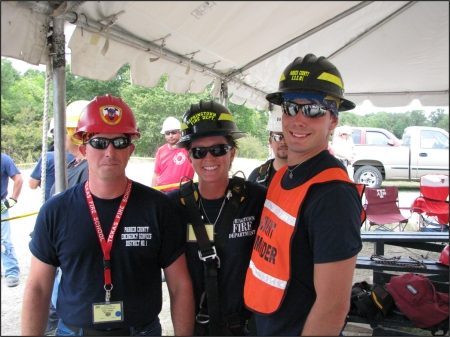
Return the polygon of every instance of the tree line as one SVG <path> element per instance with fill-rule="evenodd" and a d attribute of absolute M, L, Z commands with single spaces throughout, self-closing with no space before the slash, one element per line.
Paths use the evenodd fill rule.
<path fill-rule="evenodd" d="M 76 100 L 91 100 L 96 96 L 108 94 L 120 97 L 130 106 L 134 113 L 141 132 L 141 139 L 134 141 L 136 148 L 134 155 L 140 157 L 154 157 L 158 147 L 165 143 L 165 138 L 160 132 L 164 120 L 169 116 L 174 116 L 180 120 L 184 112 L 193 104 L 202 100 L 212 100 L 210 93 L 212 82 L 202 94 L 174 94 L 166 92 L 164 88 L 168 76 L 163 76 L 155 89 L 130 85 L 130 66 L 126 64 L 122 66 L 112 81 L 100 81 L 74 76 L 70 71 L 70 64 L 66 64 L 66 105 Z M 36 162 L 41 154 L 45 83 L 46 74 L 42 71 L 29 69 L 23 74 L 19 73 L 8 59 L 1 58 L 1 142 L 2 152 L 8 154 L 19 164 Z M 441 109 L 437 109 L 428 116 L 421 110 L 408 111 L 404 113 L 392 113 L 382 112 L 359 116 L 351 112 L 340 113 L 340 125 L 381 127 L 391 131 L 400 139 L 405 128 L 412 125 L 435 126 L 448 130 L 449 124 L 448 115 Z M 228 107 L 236 121 L 238 128 L 247 133 L 247 137 L 238 140 L 238 156 L 263 160 L 268 156 L 268 133 L 266 129 L 269 115 L 268 111 L 249 108 L 229 102 Z M 50 82 L 49 113 L 49 120 L 53 115 L 52 82 Z"/>

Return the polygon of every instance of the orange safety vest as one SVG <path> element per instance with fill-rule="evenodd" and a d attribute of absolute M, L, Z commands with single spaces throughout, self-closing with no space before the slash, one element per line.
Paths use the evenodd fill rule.
<path fill-rule="evenodd" d="M 349 178 L 347 172 L 339 168 L 326 169 L 303 184 L 291 190 L 285 190 L 280 187 L 282 178 L 287 169 L 286 165 L 275 174 L 269 187 L 259 226 L 257 230 L 249 268 L 247 271 L 244 289 L 244 297 L 245 305 L 251 310 L 264 314 L 271 314 L 278 310 L 281 305 L 290 277 L 290 247 L 300 207 L 311 185 L 331 181 L 342 181 L 354 184 Z M 365 186 L 361 184 L 355 184 L 361 197 L 364 191 Z M 361 218 L 361 225 L 365 219 L 365 213 L 362 209 Z"/>

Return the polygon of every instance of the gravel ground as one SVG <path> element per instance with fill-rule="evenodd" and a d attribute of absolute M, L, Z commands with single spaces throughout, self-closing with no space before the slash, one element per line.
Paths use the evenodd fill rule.
<path fill-rule="evenodd" d="M 24 180 L 24 185 L 17 205 L 10 210 L 10 216 L 24 216 L 11 221 L 12 238 L 21 268 L 20 281 L 18 287 L 8 288 L 2 277 L 1 288 L 1 336 L 19 336 L 21 329 L 21 320 L 22 300 L 25 284 L 28 277 L 31 255 L 28 248 L 28 244 L 30 239 L 29 234 L 33 229 L 36 215 L 28 215 L 38 211 L 40 206 L 41 189 L 31 190 L 28 186 L 28 180 L 32 169 L 21 169 Z M 132 179 L 150 186 L 153 171 L 153 162 L 146 160 L 132 158 L 127 169 L 127 175 Z M 163 282 L 163 307 L 160 317 L 163 329 L 163 335 L 173 335 L 173 329 L 170 316 L 169 298 L 166 284 Z M 237 158 L 233 166 L 233 170 L 241 170 L 248 176 L 252 170 L 263 161 L 249 160 Z M 424 252 L 398 247 L 386 247 L 385 256 L 408 256 L 419 257 Z M 347 325 L 344 335 L 348 336 L 361 335 L 371 335 L 370 325 L 352 324 Z M 371 271 L 359 269 L 355 271 L 354 282 L 359 282 L 365 280 L 370 283 L 372 282 Z M 400 192 L 400 203 L 405 206 L 410 205 L 414 198 L 418 196 L 418 192 Z M 373 245 L 365 242 L 363 250 L 359 255 L 370 256 L 373 251 Z M 416 221 L 414 216 L 409 220 L 412 224 L 409 230 L 417 230 Z M 438 254 L 430 254 L 430 258 L 438 259 Z"/>

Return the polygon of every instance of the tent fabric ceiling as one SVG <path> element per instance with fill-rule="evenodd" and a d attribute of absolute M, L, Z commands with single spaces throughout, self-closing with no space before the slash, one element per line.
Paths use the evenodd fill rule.
<path fill-rule="evenodd" d="M 208 84 L 215 80 L 212 93 L 217 97 L 222 79 L 228 83 L 228 93 L 232 102 L 262 109 L 268 109 L 265 93 L 277 91 L 279 78 L 284 68 L 297 57 L 312 53 L 318 56 L 326 56 L 339 70 L 344 80 L 346 98 L 358 104 L 368 99 L 376 107 L 397 107 L 409 105 L 413 99 L 419 99 L 423 106 L 448 106 L 449 68 L 449 3 L 442 1 L 413 2 L 401 1 L 357 2 L 353 1 L 299 2 L 267 1 L 263 2 L 223 1 L 208 2 L 194 1 L 89 1 L 69 9 L 88 23 L 98 22 L 112 15 L 118 15 L 111 29 L 158 46 L 165 37 L 162 55 L 156 62 L 149 59 L 159 57 L 159 47 L 148 50 L 117 41 L 110 36 L 108 51 L 103 55 L 107 31 L 77 27 L 69 42 L 72 74 L 98 80 L 112 80 L 123 63 L 130 63 L 132 84 L 154 88 L 163 74 L 169 74 L 165 90 L 176 93 L 202 93 Z M 45 44 L 47 15 L 26 7 L 26 3 L 1 1 L 2 29 L 2 55 L 23 60 L 32 64 L 45 64 L 47 55 Z M 193 67 L 187 72 L 187 62 L 175 62 L 166 57 L 166 51 L 211 69 L 209 73 Z M 287 46 L 279 51 L 280 46 Z"/>

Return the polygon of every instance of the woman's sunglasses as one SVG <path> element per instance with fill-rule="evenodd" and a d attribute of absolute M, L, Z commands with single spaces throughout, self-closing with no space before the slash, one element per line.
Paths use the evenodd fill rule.
<path fill-rule="evenodd" d="M 290 116 L 295 116 L 301 111 L 304 116 L 310 118 L 318 118 L 323 116 L 327 114 L 328 109 L 327 108 L 317 104 L 298 104 L 288 101 L 284 101 L 281 105 L 282 112 Z"/>
<path fill-rule="evenodd" d="M 174 135 L 180 132 L 177 130 L 175 131 L 165 131 L 165 135 L 169 136 L 170 134 Z"/>
<path fill-rule="evenodd" d="M 98 149 L 106 149 L 109 145 L 111 142 L 115 149 L 124 149 L 130 146 L 131 142 L 130 138 L 124 137 L 119 137 L 112 139 L 111 139 L 99 137 L 97 138 L 92 138 L 84 143 L 85 144 L 90 144 L 93 148 Z"/>
<path fill-rule="evenodd" d="M 230 145 L 224 144 L 219 144 L 214 146 L 206 147 L 197 147 L 191 148 L 189 152 L 191 153 L 194 159 L 201 159 L 207 156 L 208 151 L 212 156 L 217 157 L 223 156 L 224 155 L 229 152 L 229 151 L 232 147 Z"/>

